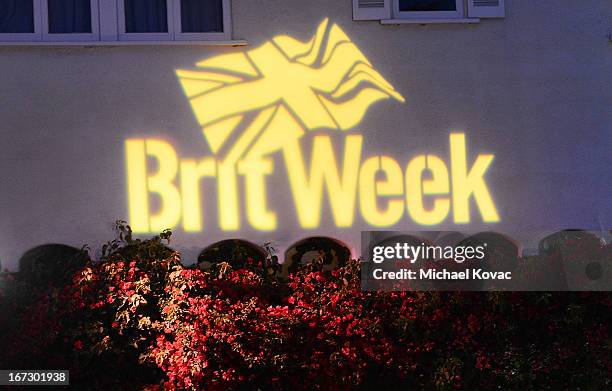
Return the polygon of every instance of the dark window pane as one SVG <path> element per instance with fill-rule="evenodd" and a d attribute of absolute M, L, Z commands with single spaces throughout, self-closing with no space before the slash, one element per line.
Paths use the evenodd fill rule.
<path fill-rule="evenodd" d="M 78 33 L 92 33 L 91 16 L 91 0 L 48 0 L 49 33 L 55 34 Z"/>
<path fill-rule="evenodd" d="M 166 0 L 124 0 L 125 9 L 126 29 L 126 33 L 159 33 L 168 32 L 167 7 Z"/>
<path fill-rule="evenodd" d="M 222 0 L 181 0 L 181 15 L 182 33 L 188 33 L 223 32 L 223 17 Z"/>
<path fill-rule="evenodd" d="M 0 33 L 34 33 L 34 22 L 33 1 L 25 0 L 0 0 Z"/>
<path fill-rule="evenodd" d="M 456 11 L 456 0 L 399 0 L 399 10 L 402 12 L 429 11 Z"/>

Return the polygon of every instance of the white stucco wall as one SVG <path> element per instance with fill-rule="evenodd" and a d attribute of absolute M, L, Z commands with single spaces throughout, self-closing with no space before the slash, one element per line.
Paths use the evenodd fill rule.
<path fill-rule="evenodd" d="M 384 26 L 376 22 L 353 22 L 350 0 L 233 0 L 234 39 L 247 39 L 250 49 L 281 33 L 307 41 L 325 17 L 340 25 L 380 72 L 408 100 L 405 104 L 389 101 L 376 104 L 355 131 L 364 133 L 365 157 L 384 153 L 395 157 L 402 165 L 418 153 L 435 153 L 447 159 L 449 132 L 460 130 L 467 134 L 469 152 L 495 153 L 496 157 L 487 179 L 502 222 L 488 227 L 475 213 L 467 230 L 500 229 L 514 232 L 571 228 L 610 229 L 612 220 L 612 45 L 606 36 L 612 25 L 612 1 L 600 0 L 574 2 L 559 0 L 532 1 L 506 0 L 507 17 L 469 25 L 456 24 Z M 123 141 L 130 137 L 159 137 L 171 142 L 183 157 L 202 158 L 210 153 L 173 70 L 192 67 L 197 61 L 219 53 L 246 50 L 242 48 L 194 46 L 36 47 L 0 47 L 0 259 L 4 267 L 15 269 L 21 253 L 41 243 L 63 243 L 79 247 L 88 242 L 94 249 L 112 237 L 113 220 L 128 218 Z M 328 209 L 323 228 L 307 233 L 296 227 L 295 218 L 289 217 L 277 233 L 258 233 L 247 228 L 238 233 L 220 233 L 212 220 L 204 233 L 188 234 L 176 229 L 174 247 L 184 251 L 187 262 L 192 262 L 201 248 L 225 237 L 243 237 L 258 242 L 273 241 L 282 247 L 309 235 L 329 234 L 358 247 L 359 230 L 368 228 L 358 217 L 354 229 L 334 229 Z M 281 174 L 272 179 L 272 190 L 286 192 L 286 178 Z M 419 229 L 407 217 L 395 229 Z M 436 228 L 457 229 L 450 219 Z"/>

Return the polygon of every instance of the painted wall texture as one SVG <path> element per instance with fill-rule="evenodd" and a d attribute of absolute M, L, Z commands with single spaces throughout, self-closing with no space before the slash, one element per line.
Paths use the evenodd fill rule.
<path fill-rule="evenodd" d="M 125 149 L 127 138 L 161 139 L 171 145 L 181 159 L 201 159 L 212 154 L 176 74 L 176 70 L 193 68 L 202 59 L 254 49 L 278 35 L 288 35 L 302 41 L 310 40 L 325 17 L 340 27 L 376 69 L 406 101 L 388 99 L 371 106 L 358 126 L 331 136 L 337 159 L 342 160 L 346 135 L 363 135 L 362 161 L 377 155 L 393 156 L 404 172 L 407 163 L 418 154 L 433 154 L 450 164 L 449 135 L 453 132 L 465 133 L 469 168 L 480 153 L 496 155 L 486 174 L 486 183 L 499 214 L 499 223 L 485 223 L 472 199 L 470 224 L 455 225 L 452 212 L 433 229 L 480 231 L 491 229 L 518 235 L 522 232 L 578 228 L 594 230 L 610 229 L 612 220 L 612 45 L 606 36 L 612 25 L 612 2 L 605 0 L 573 2 L 559 0 L 533 1 L 507 0 L 505 19 L 487 19 L 472 25 L 453 24 L 385 26 L 373 21 L 353 22 L 351 1 L 233 0 L 233 37 L 248 40 L 248 47 L 182 46 L 30 47 L 0 47 L 0 259 L 4 268 L 16 269 L 19 257 L 30 248 L 44 243 L 62 243 L 78 247 L 89 243 L 94 249 L 113 236 L 113 221 L 129 217 Z M 227 233 L 219 230 L 215 182 L 202 186 L 203 232 L 185 232 L 180 224 L 175 228 L 174 247 L 183 251 L 187 262 L 194 261 L 199 250 L 220 239 L 240 237 L 259 243 L 271 241 L 283 249 L 297 240 L 314 235 L 330 235 L 358 249 L 361 229 L 371 229 L 357 210 L 351 227 L 336 227 L 327 199 L 323 199 L 320 227 L 306 230 L 298 222 L 282 154 L 273 154 L 275 172 L 267 178 L 268 205 L 277 212 L 278 228 L 268 233 L 251 227 L 242 207 L 240 231 Z M 308 163 L 314 135 L 332 133 L 319 130 L 303 136 L 302 151 Z M 423 229 L 406 214 L 392 229 Z"/>

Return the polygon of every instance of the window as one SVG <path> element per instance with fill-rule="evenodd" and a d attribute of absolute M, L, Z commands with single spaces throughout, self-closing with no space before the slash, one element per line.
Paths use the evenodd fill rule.
<path fill-rule="evenodd" d="M 230 19 L 229 12 L 225 13 L 229 8 L 229 4 L 225 5 L 223 0 L 181 0 L 176 2 L 175 9 L 178 8 L 175 13 L 175 25 L 178 26 L 177 31 L 177 37 L 180 39 L 196 39 L 202 34 L 214 35 L 221 38 L 225 29 L 225 24 L 229 25 Z"/>
<path fill-rule="evenodd" d="M 0 41 L 58 41 L 67 42 L 90 41 L 171 41 L 231 40 L 230 0 L 0 0 Z"/>
<path fill-rule="evenodd" d="M 230 39 L 230 27 L 229 0 L 119 0 L 119 40 L 191 40 L 214 39 Z"/>
<path fill-rule="evenodd" d="M 99 39 L 98 14 L 98 0 L 43 0 L 41 3 L 42 17 L 42 41 L 93 41 Z"/>
<path fill-rule="evenodd" d="M 459 18 L 463 17 L 464 5 L 462 0 L 395 0 L 393 5 L 394 16 L 398 18 L 420 18 L 424 19 L 431 18 Z"/>
<path fill-rule="evenodd" d="M 505 18 L 505 0 L 500 0 L 353 0 L 353 20 L 378 20 L 385 24 L 418 23 L 471 23 L 478 22 L 478 18 Z"/>
<path fill-rule="evenodd" d="M 90 41 L 99 39 L 98 16 L 98 0 L 0 0 L 0 41 Z"/>
<path fill-rule="evenodd" d="M 172 25 L 169 21 L 172 21 L 172 0 L 119 0 L 118 4 L 119 18 L 119 40 L 171 40 L 173 36 Z"/>
<path fill-rule="evenodd" d="M 25 0 L 0 0 L 0 33 L 7 34 L 31 34 L 35 33 L 34 13 L 34 2 Z"/>

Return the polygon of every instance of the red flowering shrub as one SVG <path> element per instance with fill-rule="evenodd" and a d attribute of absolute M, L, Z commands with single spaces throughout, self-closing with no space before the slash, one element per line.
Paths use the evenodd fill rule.
<path fill-rule="evenodd" d="M 281 338 L 284 332 L 280 324 L 276 324 L 268 311 L 269 301 L 262 289 L 264 281 L 260 276 L 246 269 L 232 271 L 227 264 L 221 264 L 212 272 L 184 269 L 178 265 L 169 276 L 160 305 L 162 320 L 154 325 L 158 333 L 146 355 L 146 360 L 159 366 L 167 375 L 166 387 L 171 388 L 188 388 L 227 389 L 253 381 L 260 381 L 261 371 L 265 371 L 276 352 L 276 338 Z"/>
<path fill-rule="evenodd" d="M 90 264 L 74 275 L 71 285 L 42 293 L 20 316 L 18 329 L 6 336 L 0 364 L 4 368 L 70 368 L 72 384 L 89 388 L 242 389 L 369 389 L 375 387 L 390 389 L 493 389 L 555 389 L 560 388 L 609 389 L 612 370 L 609 327 L 612 302 L 608 293 L 543 293 L 363 292 L 359 284 L 360 262 L 350 261 L 343 267 L 327 273 L 317 262 L 279 282 L 266 271 L 265 260 L 253 260 L 237 271 L 226 264 L 217 264 L 207 271 L 182 266 L 177 255 L 160 247 L 160 237 L 150 241 L 131 243 L 130 259 L 123 259 L 118 248 L 101 263 Z"/>

